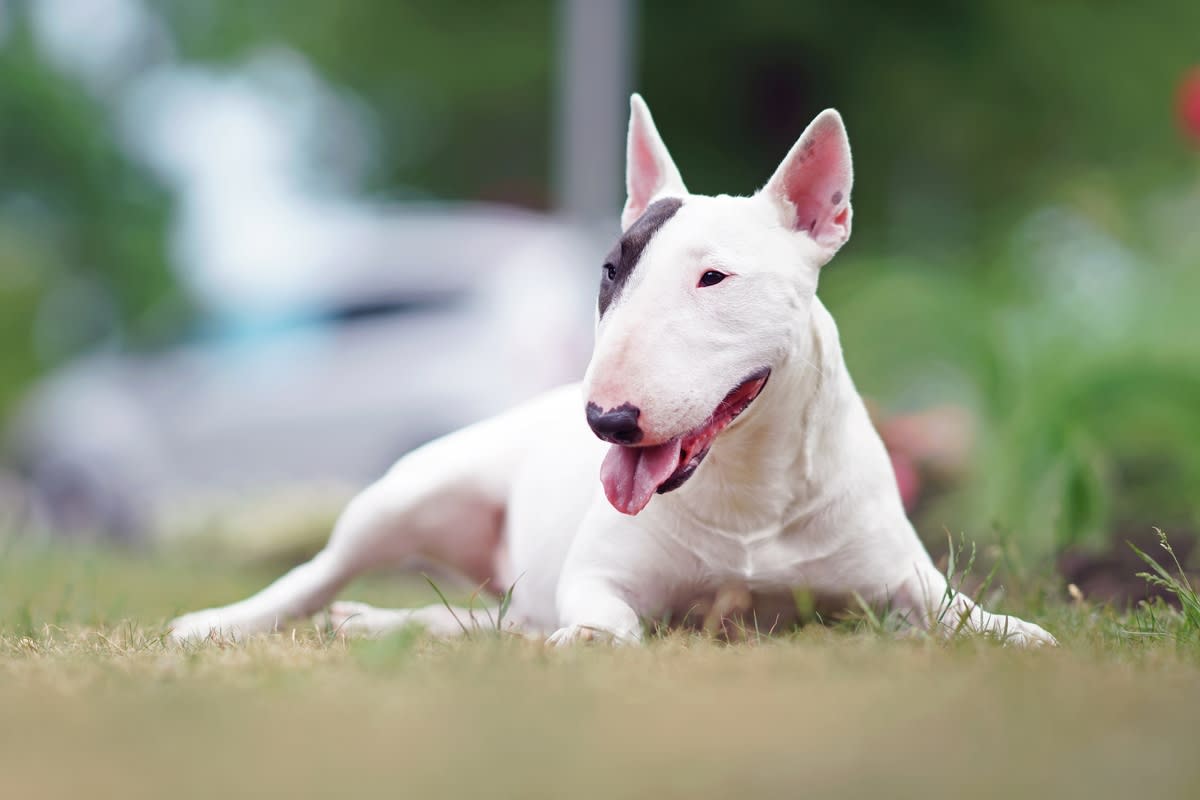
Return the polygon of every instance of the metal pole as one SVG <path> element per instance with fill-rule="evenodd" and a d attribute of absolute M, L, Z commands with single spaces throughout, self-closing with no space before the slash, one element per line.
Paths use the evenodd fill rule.
<path fill-rule="evenodd" d="M 557 78 L 555 179 L 557 209 L 574 221 L 590 227 L 614 226 L 624 199 L 624 144 L 633 71 L 635 0 L 559 0 L 559 66 Z"/>

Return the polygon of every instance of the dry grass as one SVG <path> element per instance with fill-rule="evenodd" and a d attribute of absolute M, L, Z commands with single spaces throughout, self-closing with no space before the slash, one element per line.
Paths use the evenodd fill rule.
<path fill-rule="evenodd" d="M 869 631 L 811 626 L 789 636 L 729 647 L 697 636 L 671 635 L 641 649 L 581 648 L 559 651 L 503 637 L 441 644 L 413 632 L 378 641 L 345 642 L 310 626 L 236 647 L 171 648 L 160 641 L 161 623 L 182 607 L 226 600 L 262 582 L 262 571 L 204 570 L 95 553 L 8 554 L 0 563 L 0 796 L 17 798 L 100 796 L 142 797 L 287 796 L 657 797 L 802 796 L 1100 796 L 1195 797 L 1200 789 L 1200 761 L 1196 760 L 1195 709 L 1200 707 L 1200 656 L 1195 645 L 1166 635 L 1167 623 L 1118 616 L 1083 604 L 1055 604 L 1036 613 L 1064 642 L 1058 651 L 1017 652 L 977 638 L 950 643 L 888 637 Z M 347 594 L 379 602 L 407 602 L 421 587 L 372 582 Z"/>

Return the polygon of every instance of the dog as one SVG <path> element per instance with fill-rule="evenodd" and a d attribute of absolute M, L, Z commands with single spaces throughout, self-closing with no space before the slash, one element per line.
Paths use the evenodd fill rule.
<path fill-rule="evenodd" d="M 490 623 L 558 645 L 595 639 L 627 644 L 643 640 L 645 622 L 680 618 L 730 585 L 770 598 L 796 590 L 886 605 L 919 628 L 949 634 L 968 628 L 1019 645 L 1056 644 L 1054 637 L 1034 623 L 989 612 L 947 585 L 906 517 L 889 458 L 846 368 L 833 319 L 816 295 L 819 273 L 851 235 L 852 162 L 844 121 L 832 108 L 815 117 L 762 189 L 750 197 L 690 195 L 640 96 L 631 97 L 622 233 L 600 268 L 594 352 L 582 382 L 551 391 L 498 417 L 473 425 L 413 451 L 347 505 L 323 551 L 257 594 L 233 605 L 186 614 L 170 624 L 176 641 L 244 637 L 329 608 L 330 622 L 346 633 L 379 634 L 415 623 L 446 637 Z M 504 598 L 505 609 L 440 606 L 392 610 L 333 600 L 341 587 L 368 568 L 401 565 L 418 558 L 442 563 Z"/>

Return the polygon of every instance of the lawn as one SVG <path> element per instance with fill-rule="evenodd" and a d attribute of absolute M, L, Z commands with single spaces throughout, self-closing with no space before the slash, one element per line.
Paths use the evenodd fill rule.
<path fill-rule="evenodd" d="M 311 624 L 241 645 L 178 649 L 162 643 L 163 623 L 179 610 L 230 600 L 262 585 L 276 570 L 90 550 L 9 546 L 0 560 L 0 795 L 14 798 L 104 796 L 138 797 L 309 796 L 631 797 L 828 796 L 1096 796 L 1197 797 L 1200 790 L 1195 721 L 1200 702 L 1200 646 L 1184 618 L 1162 609 L 1122 615 L 1038 590 L 999 600 L 1005 611 L 1029 614 L 1061 637 L 1059 649 L 1024 652 L 974 637 L 948 642 L 886 634 L 859 619 L 729 646 L 698 635 L 671 634 L 640 648 L 581 647 L 564 651 L 490 634 L 456 642 L 435 642 L 415 630 L 377 641 L 345 641 Z M 430 588 L 408 581 L 377 578 L 353 586 L 346 596 L 382 603 L 426 602 Z"/>
<path fill-rule="evenodd" d="M 989 284 L 891 263 L 844 265 L 822 291 L 838 317 L 851 366 L 866 392 L 897 411 L 951 401 L 972 415 L 981 434 L 965 471 L 931 493 L 916 513 L 918 529 L 933 539 L 949 530 L 982 544 L 974 585 L 998 563 L 987 606 L 1036 621 L 1058 636 L 1062 647 L 1024 653 L 978 637 L 946 641 L 900 635 L 860 617 L 732 645 L 680 632 L 652 639 L 645 648 L 582 647 L 563 651 L 496 635 L 440 643 L 412 630 L 378 641 L 346 641 L 312 623 L 237 646 L 170 647 L 161 638 L 174 614 L 242 598 L 283 571 L 281 564 L 248 566 L 273 540 L 256 524 L 225 538 L 222 553 L 122 554 L 105 549 L 0 545 L 0 798 L 307 796 L 670 798 L 862 795 L 885 797 L 1200 797 L 1196 712 L 1200 707 L 1200 604 L 1189 618 L 1162 605 L 1114 611 L 1086 592 L 1072 595 L 1052 573 L 1059 556 L 1071 547 L 1117 548 L 1161 523 L 1184 540 L 1197 530 L 1199 361 L 1192 334 L 1198 270 L 1163 261 L 1144 291 L 1126 294 L 1131 309 L 1120 330 L 1095 330 L 1104 316 L 1058 325 L 1084 305 L 997 270 Z M 380 576 L 349 587 L 343 596 L 387 606 L 436 603 L 432 589 L 422 582 Z"/>

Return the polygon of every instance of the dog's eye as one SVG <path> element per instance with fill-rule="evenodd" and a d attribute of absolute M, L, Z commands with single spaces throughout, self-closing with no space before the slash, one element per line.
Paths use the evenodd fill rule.
<path fill-rule="evenodd" d="M 728 275 L 714 270 L 708 270 L 699 278 L 698 287 L 707 287 L 715 285 L 724 280 Z"/>
<path fill-rule="evenodd" d="M 610 263 L 606 263 L 603 268 L 605 273 L 606 278 L 610 281 L 615 280 L 616 276 L 616 267 Z"/>

